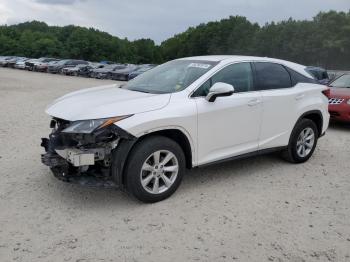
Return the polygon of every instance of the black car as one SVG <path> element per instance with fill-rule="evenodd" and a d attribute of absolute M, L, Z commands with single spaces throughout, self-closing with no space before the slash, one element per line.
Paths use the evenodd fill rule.
<path fill-rule="evenodd" d="M 106 65 L 102 68 L 100 68 L 96 69 L 91 72 L 91 77 L 93 77 L 99 79 L 111 79 L 111 73 L 116 70 L 124 69 L 126 66 L 127 65 L 118 64 L 115 64 L 111 65 Z"/>
<path fill-rule="evenodd" d="M 82 76 L 87 77 L 89 76 L 91 71 L 94 69 L 101 67 L 103 65 L 90 64 L 84 65 L 86 64 L 80 64 L 74 67 L 67 67 L 62 69 L 62 73 L 66 75 L 77 76 Z"/>
<path fill-rule="evenodd" d="M 319 67 L 310 66 L 306 68 L 306 71 L 310 73 L 320 84 L 327 85 L 329 83 L 330 79 L 326 69 Z"/>
<path fill-rule="evenodd" d="M 100 64 L 89 64 L 91 65 L 82 66 L 81 65 L 76 73 L 77 76 L 87 77 L 91 77 L 91 72 L 92 74 L 93 70 L 102 68 L 106 65 Z"/>
<path fill-rule="evenodd" d="M 54 64 L 49 66 L 47 70 L 48 73 L 52 73 L 56 74 L 57 73 L 61 73 L 61 72 L 63 68 L 74 67 L 78 65 L 86 65 L 90 64 L 86 61 L 82 60 L 62 60 Z"/>
<path fill-rule="evenodd" d="M 129 79 L 130 74 L 135 71 L 139 69 L 140 67 L 141 66 L 133 65 L 127 65 L 125 68 L 113 70 L 114 71 L 110 72 L 110 79 L 115 80 L 128 81 Z"/>
<path fill-rule="evenodd" d="M 148 65 L 142 65 L 140 68 L 129 74 L 129 79 L 127 80 L 131 80 L 140 75 L 146 72 L 155 67 L 157 66 L 155 65 L 150 64 Z"/>

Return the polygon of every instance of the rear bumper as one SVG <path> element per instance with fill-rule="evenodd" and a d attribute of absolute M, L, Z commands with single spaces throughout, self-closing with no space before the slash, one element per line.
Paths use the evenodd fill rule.
<path fill-rule="evenodd" d="M 334 121 L 349 122 L 350 122 L 350 105 L 349 105 L 345 103 L 341 103 L 343 104 L 335 105 L 329 105 L 329 107 L 330 119 Z"/>

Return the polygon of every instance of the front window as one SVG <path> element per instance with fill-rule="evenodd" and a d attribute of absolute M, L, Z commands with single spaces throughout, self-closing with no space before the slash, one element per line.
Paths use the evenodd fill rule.
<path fill-rule="evenodd" d="M 239 63 L 230 65 L 226 67 L 217 73 L 207 81 L 199 88 L 194 92 L 193 97 L 206 96 L 209 92 L 210 88 L 216 83 L 221 82 L 232 85 L 235 93 L 249 92 L 254 90 L 253 75 L 251 65 L 248 61 L 243 63 Z"/>
<path fill-rule="evenodd" d="M 338 78 L 333 82 L 331 83 L 331 87 L 348 88 L 350 88 L 350 75 L 344 75 Z"/>
<path fill-rule="evenodd" d="M 183 60 L 174 60 L 159 66 L 151 70 L 146 72 L 128 83 L 123 88 L 134 91 L 157 94 L 172 93 L 181 91 L 185 89 L 194 82 L 218 64 L 217 62 L 207 61 Z"/>

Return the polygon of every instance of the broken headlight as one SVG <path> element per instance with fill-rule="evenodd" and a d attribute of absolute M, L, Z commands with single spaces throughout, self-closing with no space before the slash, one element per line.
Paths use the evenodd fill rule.
<path fill-rule="evenodd" d="M 88 120 L 75 121 L 62 131 L 64 133 L 74 133 L 89 134 L 96 130 L 106 127 L 107 127 L 115 123 L 127 118 L 131 116 L 132 115 L 126 115 L 128 116 L 123 116 L 104 119 Z"/>

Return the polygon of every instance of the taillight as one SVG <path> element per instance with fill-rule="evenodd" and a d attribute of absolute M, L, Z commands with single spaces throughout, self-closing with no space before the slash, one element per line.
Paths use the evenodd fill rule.
<path fill-rule="evenodd" d="M 322 91 L 322 92 L 326 97 L 330 98 L 330 88 L 327 89 Z"/>

